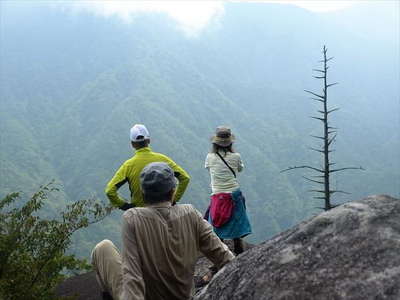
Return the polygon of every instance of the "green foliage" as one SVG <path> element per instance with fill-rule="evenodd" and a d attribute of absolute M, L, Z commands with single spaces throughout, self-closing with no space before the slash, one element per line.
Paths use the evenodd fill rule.
<path fill-rule="evenodd" d="M 78 259 L 73 255 L 67 255 L 66 251 L 71 243 L 72 234 L 78 230 L 87 227 L 91 224 L 99 221 L 109 214 L 110 208 L 104 206 L 92 199 L 78 201 L 67 206 L 64 212 L 60 212 L 60 219 L 44 219 L 38 215 L 50 193 L 58 190 L 51 184 L 42 187 L 25 203 L 20 205 L 20 193 L 11 193 L 0 201 L 0 299 L 16 300 L 21 299 L 54 299 L 53 291 L 55 287 L 65 276 L 66 271 L 73 272 L 79 270 L 87 270 L 91 266 L 84 260 Z"/>

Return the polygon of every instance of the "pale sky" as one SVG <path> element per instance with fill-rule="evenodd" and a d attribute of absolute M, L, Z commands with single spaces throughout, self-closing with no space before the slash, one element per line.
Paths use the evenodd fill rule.
<path fill-rule="evenodd" d="M 273 0 L 269 1 L 264 2 L 278 3 L 289 4 L 301 7 L 314 12 L 319 12 L 319 13 L 332 11 L 339 10 L 349 7 L 353 5 L 359 1 L 339 0 L 310 0 L 306 1 L 300 0 Z M 253 1 L 256 2 L 262 2 L 260 1 Z"/>
<path fill-rule="evenodd" d="M 223 2 L 217 1 L 140 1 L 92 1 L 76 2 L 71 5 L 75 6 L 78 9 L 83 9 L 94 12 L 98 15 L 109 16 L 117 16 L 128 22 L 132 21 L 135 14 L 147 12 L 157 12 L 164 13 L 168 15 L 179 23 L 187 33 L 194 32 L 200 30 L 209 23 L 210 20 L 222 14 L 224 10 L 224 6 Z M 72 2 L 68 2 L 69 6 Z"/>
<path fill-rule="evenodd" d="M 77 9 L 83 9 L 93 12 L 98 15 L 107 16 L 117 16 L 125 21 L 130 22 L 135 14 L 146 12 L 157 12 L 164 13 L 168 15 L 179 23 L 184 31 L 189 34 L 197 32 L 203 28 L 213 19 L 223 14 L 224 10 L 224 1 L 165 1 L 148 1 L 141 0 L 139 1 L 87 1 L 65 2 L 69 5 L 73 5 Z M 355 4 L 358 1 L 330 0 L 310 0 L 306 1 L 300 0 L 256 0 L 250 2 L 260 2 L 279 3 L 299 6 L 311 11 L 320 13 L 343 9 Z"/>

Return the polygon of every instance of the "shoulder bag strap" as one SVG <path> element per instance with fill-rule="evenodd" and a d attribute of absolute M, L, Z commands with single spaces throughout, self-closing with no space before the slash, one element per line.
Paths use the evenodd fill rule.
<path fill-rule="evenodd" d="M 233 174 L 236 179 L 236 174 L 234 170 L 232 169 L 221 155 L 219 152 L 216 152 L 216 153 L 221 159 L 224 163 L 230 170 Z"/>

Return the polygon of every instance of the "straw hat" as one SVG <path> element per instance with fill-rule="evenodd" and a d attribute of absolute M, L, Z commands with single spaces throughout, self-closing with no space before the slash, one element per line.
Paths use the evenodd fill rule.
<path fill-rule="evenodd" d="M 230 145 L 234 142 L 235 138 L 235 136 L 231 133 L 231 129 L 229 127 L 225 126 L 218 126 L 216 129 L 215 137 L 214 135 L 211 139 L 212 143 L 216 144 L 222 147 L 226 147 Z"/>

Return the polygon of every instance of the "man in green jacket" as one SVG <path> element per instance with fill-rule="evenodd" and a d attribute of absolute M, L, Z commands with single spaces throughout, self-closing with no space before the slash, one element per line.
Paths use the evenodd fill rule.
<path fill-rule="evenodd" d="M 180 200 L 184 193 L 190 180 L 190 178 L 186 171 L 178 165 L 171 159 L 165 155 L 159 153 L 153 152 L 149 146 L 150 140 L 150 136 L 146 127 L 141 124 L 135 124 L 130 131 L 130 138 L 132 147 L 136 150 L 134 156 L 123 163 L 106 187 L 105 192 L 113 206 L 120 208 L 122 210 L 126 210 L 133 207 L 139 207 L 144 206 L 143 196 L 140 184 L 140 174 L 143 168 L 150 163 L 155 162 L 165 162 L 171 167 L 174 172 L 175 177 L 180 181 L 173 199 L 173 204 Z M 126 183 L 129 183 L 129 188 L 131 192 L 131 201 L 127 201 L 120 197 L 117 190 Z"/>

